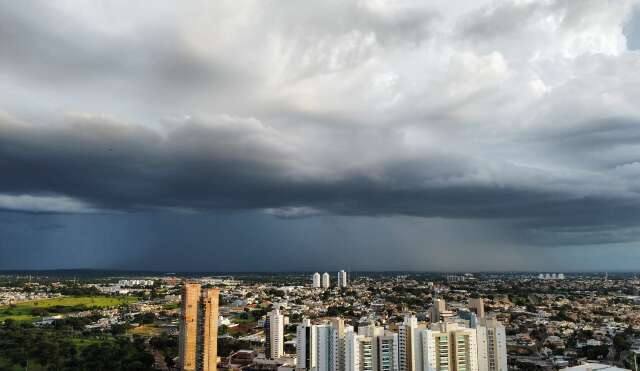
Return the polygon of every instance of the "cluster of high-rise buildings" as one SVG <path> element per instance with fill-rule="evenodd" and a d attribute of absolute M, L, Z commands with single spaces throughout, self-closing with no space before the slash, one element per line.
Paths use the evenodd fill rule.
<path fill-rule="evenodd" d="M 342 318 L 333 318 L 315 323 L 305 318 L 296 328 L 296 371 L 507 371 L 506 339 L 504 326 L 492 316 L 485 316 L 482 298 L 470 299 L 468 310 L 458 310 L 456 317 L 447 308 L 444 300 L 436 299 L 431 309 L 429 325 L 419 322 L 414 315 L 406 315 L 403 322 L 393 326 L 382 327 L 372 323 L 360 323 L 356 328 L 346 324 Z M 218 289 L 204 289 L 198 283 L 186 283 L 183 289 L 182 296 L 179 350 L 179 370 L 192 371 L 215 371 L 217 358 Z M 265 344 L 264 349 L 266 358 L 277 359 L 284 356 L 284 331 L 285 317 L 277 307 L 266 315 L 264 326 Z M 346 283 L 346 277 L 338 279 Z"/>
<path fill-rule="evenodd" d="M 331 286 L 330 281 L 330 276 L 328 272 L 323 273 L 322 276 L 318 271 L 312 275 L 312 288 L 328 288 Z M 340 270 L 337 274 L 337 287 L 343 288 L 348 286 L 348 280 L 346 271 Z"/>
<path fill-rule="evenodd" d="M 444 300 L 439 299 L 433 304 L 431 316 L 434 320 L 428 327 L 426 323 L 419 323 L 414 315 L 404 317 L 404 322 L 398 325 L 395 331 L 371 324 L 360 325 L 357 329 L 344 323 L 341 318 L 334 318 L 313 324 L 310 319 L 305 319 L 296 329 L 296 370 L 301 371 L 507 371 L 506 335 L 504 326 L 494 317 L 485 317 L 482 299 L 471 299 L 468 312 L 462 311 L 455 319 L 447 309 Z M 274 318 L 282 324 L 282 316 L 277 309 L 267 315 L 271 332 L 264 335 L 270 340 L 264 352 L 275 359 L 274 349 L 282 349 L 282 344 L 274 344 L 275 339 L 281 339 L 282 328 L 273 326 Z"/>
<path fill-rule="evenodd" d="M 339 319 L 323 324 L 314 325 L 307 319 L 297 329 L 297 370 L 332 371 L 507 371 L 506 343 L 504 327 L 494 318 L 482 319 L 474 328 L 466 327 L 454 322 L 437 322 L 428 327 L 418 324 L 415 317 L 406 317 L 396 333 L 374 325 L 360 326 L 356 332 L 351 326 L 345 326 Z"/>

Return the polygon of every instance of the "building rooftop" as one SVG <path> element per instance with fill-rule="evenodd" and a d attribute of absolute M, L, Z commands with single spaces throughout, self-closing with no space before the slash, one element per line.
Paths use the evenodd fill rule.
<path fill-rule="evenodd" d="M 561 370 L 572 371 L 597 371 L 595 370 L 602 371 L 630 371 L 630 370 L 608 365 L 601 364 L 597 363 L 586 363 L 581 365 L 565 368 Z"/>

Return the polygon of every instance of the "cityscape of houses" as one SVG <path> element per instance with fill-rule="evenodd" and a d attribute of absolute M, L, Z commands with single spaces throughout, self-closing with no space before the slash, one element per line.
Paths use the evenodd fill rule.
<path fill-rule="evenodd" d="M 99 307 L 88 304 L 63 310 L 34 311 L 29 318 L 41 328 L 55 327 L 57 321 L 83 319 L 84 334 L 114 333 L 125 328 L 125 334 L 176 337 L 176 350 L 151 350 L 166 359 L 159 369 L 202 369 L 206 358 L 209 369 L 303 371 L 366 371 L 547 370 L 581 367 L 588 363 L 592 369 L 602 369 L 597 365 L 633 369 L 640 346 L 640 282 L 634 275 L 578 274 L 548 274 L 461 274 L 360 274 L 349 276 L 344 270 L 336 273 L 249 275 L 179 278 L 171 275 L 135 278 L 67 279 L 63 280 L 20 278 L 22 284 L 0 287 L 0 319 L 22 303 L 35 303 L 74 297 L 76 291 L 124 301 L 120 304 Z M 183 355 L 189 343 L 193 350 L 188 357 Z M 195 287 L 190 295 L 184 290 Z"/>

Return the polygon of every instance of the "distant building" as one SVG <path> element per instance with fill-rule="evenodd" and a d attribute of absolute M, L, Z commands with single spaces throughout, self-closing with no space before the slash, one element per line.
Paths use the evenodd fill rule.
<path fill-rule="evenodd" d="M 180 370 L 189 371 L 216 371 L 217 365 L 217 345 L 219 289 L 202 289 L 199 283 L 185 283 L 182 293 L 179 346 L 179 364 Z"/>
<path fill-rule="evenodd" d="M 340 288 L 344 288 L 348 286 L 347 275 L 346 271 L 342 270 L 341 269 L 338 273 L 337 278 L 337 286 Z"/>
<path fill-rule="evenodd" d="M 312 287 L 315 288 L 320 288 L 321 286 L 321 277 L 319 273 L 317 272 L 312 275 Z"/>
<path fill-rule="evenodd" d="M 541 273 L 539 274 L 538 275 L 538 279 L 545 280 L 554 280 L 558 279 L 559 280 L 563 280 L 565 277 L 566 276 L 562 273 L 547 273 L 545 274 Z"/>
<path fill-rule="evenodd" d="M 329 273 L 325 272 L 322 276 L 322 288 L 329 288 L 330 286 L 330 277 Z"/>
<path fill-rule="evenodd" d="M 154 280 L 134 279 L 124 279 L 118 281 L 118 285 L 122 287 L 128 287 L 141 286 L 146 287 L 155 285 L 154 284 Z"/>
<path fill-rule="evenodd" d="M 468 276 L 462 275 L 448 275 L 447 274 L 446 279 L 448 283 L 461 282 L 466 281 L 467 277 Z"/>

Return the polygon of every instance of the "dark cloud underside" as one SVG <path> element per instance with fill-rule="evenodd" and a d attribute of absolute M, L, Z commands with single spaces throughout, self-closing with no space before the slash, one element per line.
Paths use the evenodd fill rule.
<path fill-rule="evenodd" d="M 311 221 L 332 219 L 355 224 L 370 217 L 390 225 L 400 220 L 420 220 L 404 231 L 410 235 L 429 223 L 491 225 L 490 233 L 473 234 L 486 241 L 446 240 L 472 252 L 476 242 L 525 253 L 520 246 L 557 246 L 566 248 L 636 243 L 640 232 L 640 108 L 638 5 L 635 1 L 615 0 L 604 7 L 600 1 L 460 1 L 442 4 L 407 1 L 334 1 L 302 6 L 296 1 L 279 2 L 223 1 L 208 3 L 158 1 L 152 7 L 119 2 L 0 3 L 0 214 L 23 213 L 32 217 L 33 229 L 39 235 L 65 235 L 64 241 L 81 229 L 51 218 L 89 218 L 99 234 L 118 220 L 137 220 L 200 215 L 213 223 L 222 223 L 210 213 L 253 221 L 254 228 L 275 231 L 287 225 L 296 230 L 313 229 L 319 236 L 332 231 Z M 0 252 L 21 241 L 0 222 Z M 344 237 L 366 246 L 366 231 L 354 227 Z M 129 242 L 120 228 L 123 245 L 151 243 L 130 231 Z M 404 246 L 416 246 L 396 234 L 393 240 Z M 194 227 L 193 232 L 212 242 L 211 236 Z M 267 236 L 286 245 L 297 243 Z"/>

